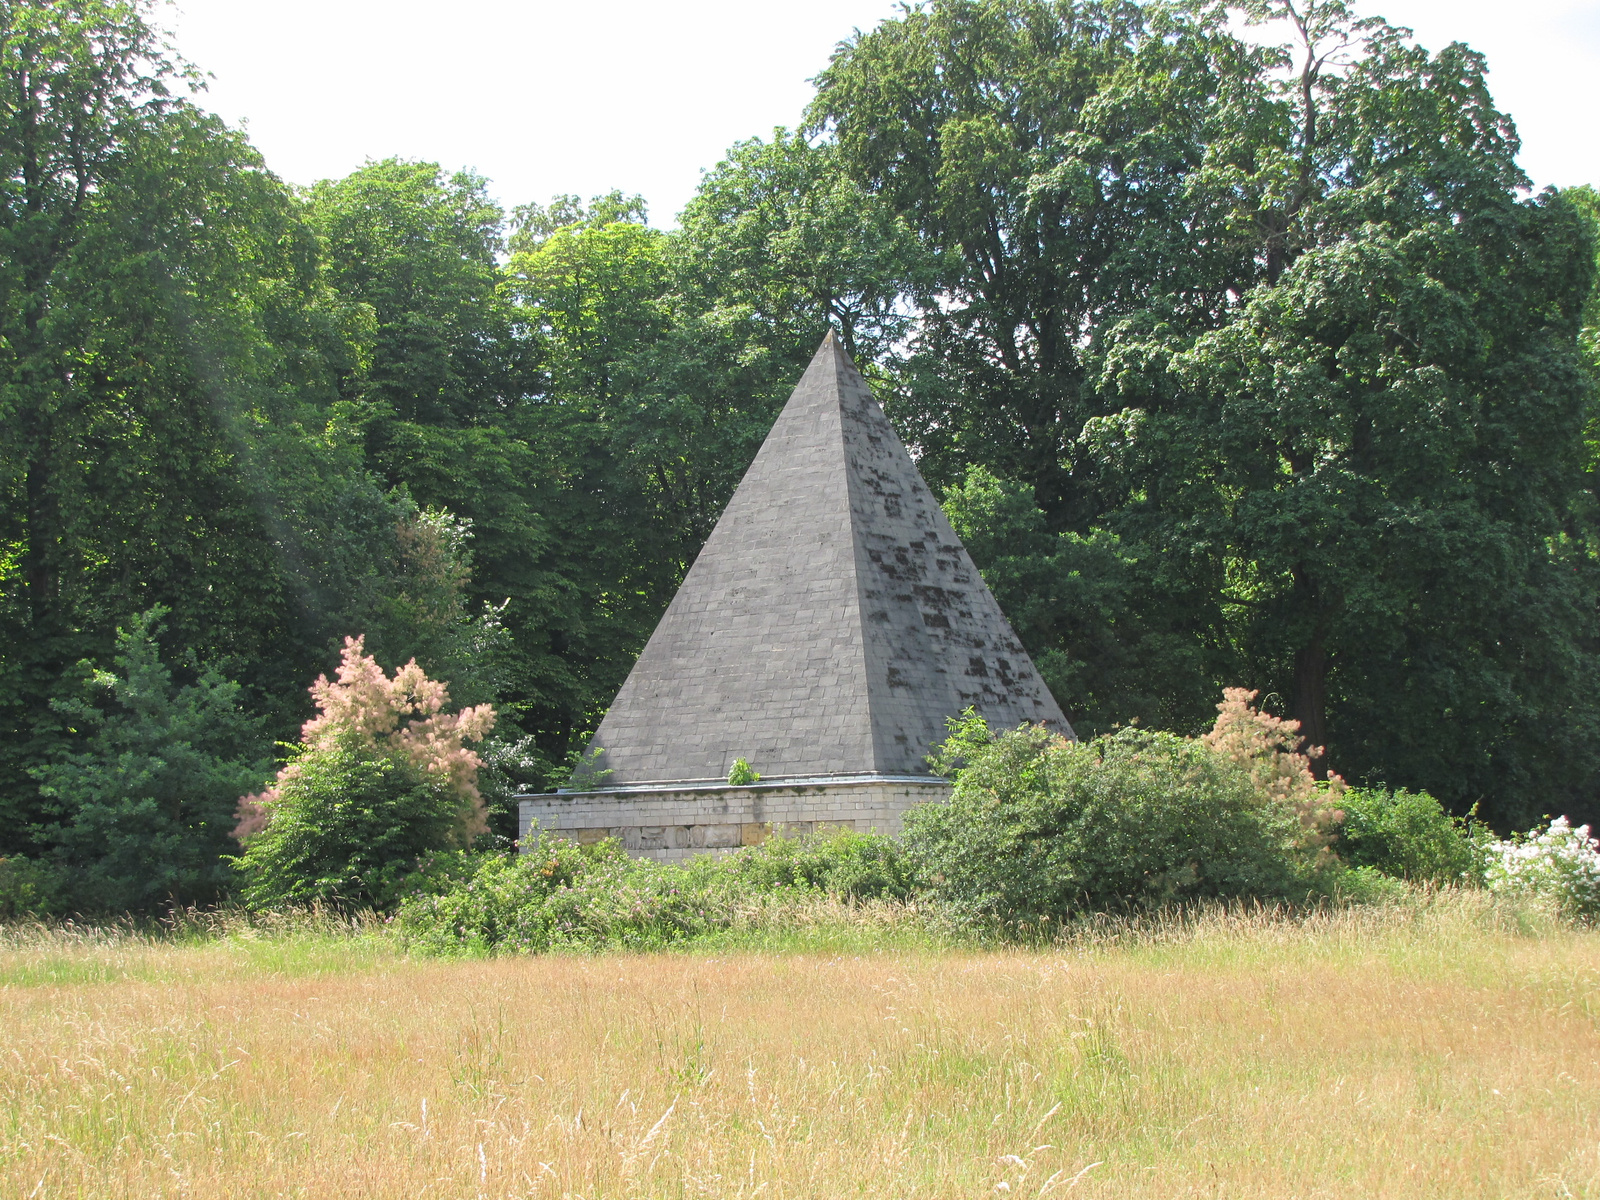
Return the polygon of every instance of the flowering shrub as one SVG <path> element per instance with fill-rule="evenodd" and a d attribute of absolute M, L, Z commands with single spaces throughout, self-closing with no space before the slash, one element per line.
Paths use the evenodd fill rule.
<path fill-rule="evenodd" d="M 1213 729 L 1201 739 L 1207 746 L 1245 767 L 1261 797 L 1283 806 L 1295 815 L 1302 828 L 1302 841 L 1308 848 L 1323 849 L 1332 841 L 1331 828 L 1342 816 L 1335 803 L 1346 788 L 1343 779 L 1332 773 L 1325 782 L 1317 780 L 1311 769 L 1311 760 L 1322 757 L 1322 747 L 1302 747 L 1299 721 L 1274 717 L 1252 706 L 1259 692 L 1242 688 L 1226 688 Z"/>
<path fill-rule="evenodd" d="M 1587 825 L 1573 828 L 1564 816 L 1552 821 L 1549 828 L 1488 844 L 1484 879 L 1492 891 L 1521 895 L 1549 905 L 1568 916 L 1589 917 L 1600 916 L 1600 846 Z"/>
<path fill-rule="evenodd" d="M 402 757 L 365 741 L 353 731 L 344 731 L 298 757 L 297 770 L 281 781 L 266 827 L 251 837 L 236 864 L 246 877 L 241 897 L 249 908 L 265 909 L 318 902 L 342 908 L 387 908 L 393 904 L 405 879 L 428 853 L 460 843 L 459 801 L 444 788 Z"/>
<path fill-rule="evenodd" d="M 301 744 L 267 791 L 240 799 L 235 834 L 246 846 L 236 864 L 247 878 L 243 898 L 254 907 L 321 901 L 338 904 L 386 906 L 394 901 L 401 880 L 427 853 L 450 847 L 467 848 L 487 827 L 476 776 L 482 760 L 465 743 L 483 740 L 496 716 L 488 704 L 447 713 L 448 692 L 442 683 L 429 679 L 413 659 L 390 678 L 365 650 L 362 638 L 347 638 L 336 681 L 321 676 L 310 689 L 320 712 L 303 726 Z"/>
<path fill-rule="evenodd" d="M 486 830 L 483 802 L 476 783 L 481 760 L 464 742 L 480 742 L 493 727 L 497 715 L 489 704 L 468 707 L 454 714 L 443 711 L 450 700 L 445 683 L 429 679 L 413 658 L 391 678 L 364 648 L 364 637 L 346 638 L 336 681 L 321 675 L 309 689 L 320 712 L 302 726 L 301 753 L 283 766 L 272 789 L 240 798 L 234 835 L 241 843 L 267 826 L 285 783 L 302 773 L 306 754 L 329 749 L 341 735 L 350 734 L 366 745 L 401 758 L 460 801 L 463 845 Z"/>

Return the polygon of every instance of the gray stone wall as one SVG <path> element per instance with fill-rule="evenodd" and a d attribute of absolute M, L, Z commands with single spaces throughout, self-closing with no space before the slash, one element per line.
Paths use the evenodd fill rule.
<path fill-rule="evenodd" d="M 809 784 L 762 784 L 734 787 L 729 785 L 542 795 L 520 799 L 520 844 L 538 828 L 586 845 L 615 836 L 631 854 L 666 862 L 679 861 L 701 853 L 723 853 L 779 835 L 796 835 L 841 828 L 892 835 L 900 831 L 902 813 L 914 803 L 947 797 L 950 784 L 937 778 L 903 779 L 872 778 Z"/>

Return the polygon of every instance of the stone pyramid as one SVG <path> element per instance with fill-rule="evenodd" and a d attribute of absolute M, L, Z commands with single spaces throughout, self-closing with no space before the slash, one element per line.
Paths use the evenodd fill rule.
<path fill-rule="evenodd" d="M 574 784 L 602 789 L 726 780 L 734 760 L 743 757 L 768 781 L 873 776 L 928 776 L 925 756 L 945 735 L 945 720 L 971 704 L 997 728 L 1038 721 L 1071 736 L 1072 731 L 891 425 L 832 333 L 817 352 L 591 742 L 600 749 L 594 771 Z"/>

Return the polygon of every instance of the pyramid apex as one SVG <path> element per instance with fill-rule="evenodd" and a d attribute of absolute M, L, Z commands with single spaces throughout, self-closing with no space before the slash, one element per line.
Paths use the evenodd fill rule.
<path fill-rule="evenodd" d="M 835 330 L 830 326 L 817 352 L 818 356 L 831 349 L 836 357 L 854 368 L 854 363 L 841 338 Z"/>

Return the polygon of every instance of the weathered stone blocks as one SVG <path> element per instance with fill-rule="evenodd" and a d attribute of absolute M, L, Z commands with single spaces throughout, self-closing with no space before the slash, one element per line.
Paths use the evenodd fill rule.
<path fill-rule="evenodd" d="M 614 836 L 630 854 L 660 861 L 679 861 L 700 853 L 724 853 L 777 836 L 794 836 L 837 828 L 898 834 L 903 813 L 911 804 L 947 796 L 949 784 L 933 777 L 835 779 L 810 783 L 767 783 L 743 786 L 692 786 L 548 794 L 520 799 L 520 836 L 525 841 L 537 828 L 587 845 Z"/>

